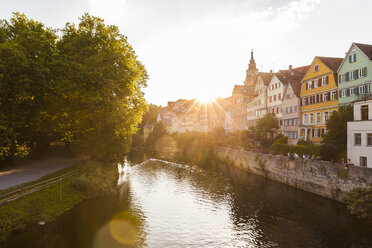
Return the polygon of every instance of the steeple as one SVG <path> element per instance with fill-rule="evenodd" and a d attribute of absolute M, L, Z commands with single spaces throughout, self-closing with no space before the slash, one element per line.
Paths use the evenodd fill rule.
<path fill-rule="evenodd" d="M 249 86 L 254 86 L 255 84 L 256 78 L 258 73 L 258 69 L 256 68 L 256 64 L 253 55 L 253 48 L 251 51 L 251 57 L 250 62 L 246 71 L 246 78 L 244 82 L 244 85 Z"/>
<path fill-rule="evenodd" d="M 253 49 L 251 49 L 251 57 L 250 62 L 248 68 L 249 71 L 255 71 L 256 69 L 256 65 L 253 55 Z"/>

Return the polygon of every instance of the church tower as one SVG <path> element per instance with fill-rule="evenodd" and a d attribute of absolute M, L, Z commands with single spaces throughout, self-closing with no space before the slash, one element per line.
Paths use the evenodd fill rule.
<path fill-rule="evenodd" d="M 251 51 L 251 57 L 250 62 L 246 71 L 246 78 L 244 82 L 244 85 L 249 86 L 254 86 L 255 84 L 256 79 L 258 74 L 258 69 L 256 68 L 256 64 L 253 55 L 253 48 Z"/>

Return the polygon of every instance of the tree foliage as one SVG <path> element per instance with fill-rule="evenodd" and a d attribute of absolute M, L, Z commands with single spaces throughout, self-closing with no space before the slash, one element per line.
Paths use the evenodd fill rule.
<path fill-rule="evenodd" d="M 264 147 L 268 147 L 274 142 L 279 130 L 279 126 L 277 117 L 274 114 L 268 113 L 265 116 L 259 119 L 258 120 L 255 126 L 255 131 L 254 129 L 256 141 L 259 141 L 261 146 Z"/>
<path fill-rule="evenodd" d="M 321 153 L 323 157 L 327 160 L 337 160 L 346 153 L 347 147 L 347 122 L 353 120 L 353 110 L 352 106 L 341 106 L 338 111 L 334 111 L 331 116 L 327 124 L 328 133 L 323 137 L 323 144 L 321 148 Z"/>
<path fill-rule="evenodd" d="M 102 19 L 86 14 L 81 17 L 78 25 L 67 23 L 59 39 L 53 29 L 47 28 L 41 23 L 27 18 L 24 14 L 15 13 L 9 22 L 3 19 L 0 24 L 0 112 L 4 114 L 1 118 L 1 133 L 5 132 L 11 141 L 1 145 L 3 149 L 14 151 L 6 155 L 17 155 L 15 147 L 24 145 L 33 150 L 43 144 L 47 144 L 52 139 L 59 139 L 63 141 L 75 151 L 87 152 L 101 159 L 113 161 L 120 160 L 125 152 L 146 108 L 146 104 L 141 89 L 146 86 L 147 73 L 129 43 L 116 26 L 104 24 Z"/>

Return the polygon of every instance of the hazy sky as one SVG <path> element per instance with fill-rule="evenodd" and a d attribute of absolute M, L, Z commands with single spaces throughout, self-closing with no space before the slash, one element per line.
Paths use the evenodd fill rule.
<path fill-rule="evenodd" d="M 104 19 L 107 24 L 116 24 L 128 39 L 148 71 L 150 78 L 145 92 L 148 102 L 164 105 L 170 100 L 182 98 L 190 99 L 196 97 L 204 99 L 220 96 L 225 97 L 231 95 L 234 84 L 242 84 L 249 61 L 251 48 L 253 48 L 256 62 L 259 69 L 265 71 L 283 69 L 289 65 L 298 66 L 309 64 L 315 55 L 326 56 L 343 57 L 352 42 L 372 44 L 371 20 L 372 0 L 366 0 L 62 0 L 0 0 L 0 19 L 9 19 L 14 11 L 23 12 L 29 17 L 40 21 L 51 27 L 62 28 L 66 22 L 78 22 L 78 17 L 87 12 Z"/>

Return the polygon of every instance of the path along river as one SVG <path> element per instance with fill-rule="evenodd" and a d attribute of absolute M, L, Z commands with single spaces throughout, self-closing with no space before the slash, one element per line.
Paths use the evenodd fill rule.
<path fill-rule="evenodd" d="M 344 205 L 264 178 L 249 174 L 222 164 L 212 164 L 204 168 L 188 165 L 167 162 L 161 160 L 151 159 L 144 162 L 128 162 L 121 168 L 122 172 L 119 179 L 120 195 L 84 201 L 54 221 L 43 226 L 34 225 L 29 227 L 23 232 L 15 235 L 0 246 L 5 248 L 14 247 L 46 247 L 61 248 L 84 247 L 199 247 L 356 247 L 372 247 L 372 227 L 348 214 Z"/>

